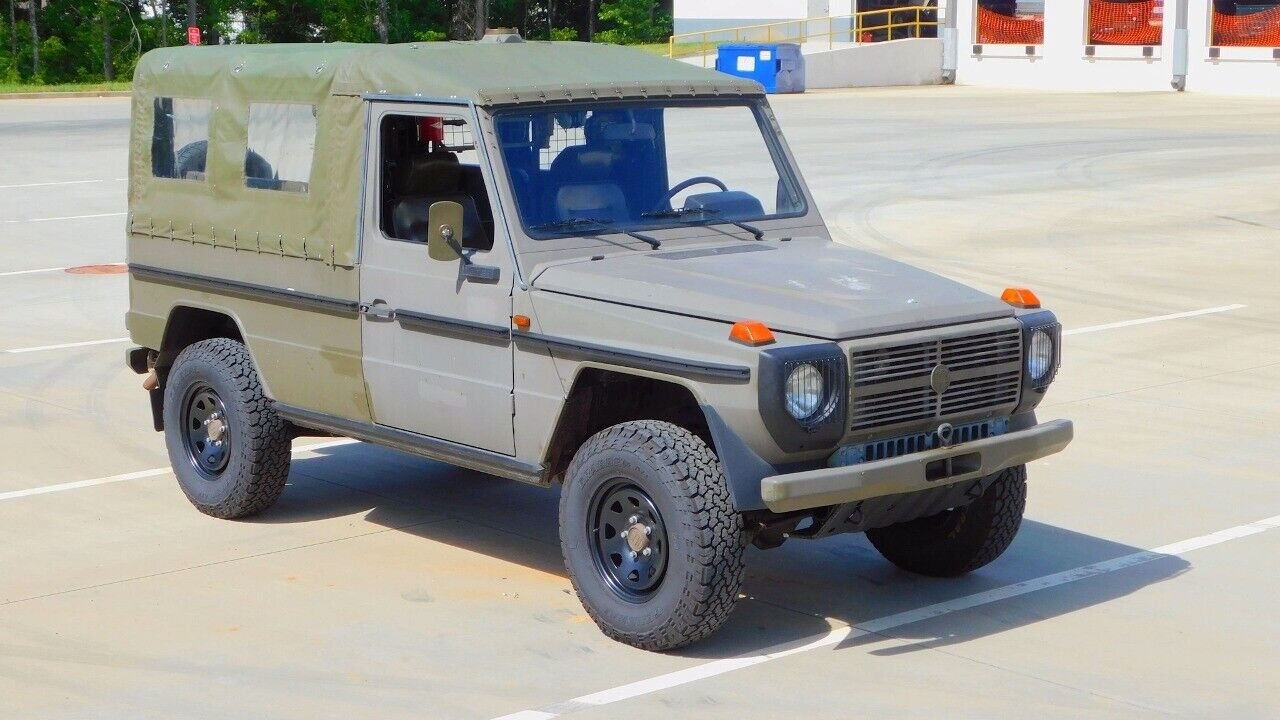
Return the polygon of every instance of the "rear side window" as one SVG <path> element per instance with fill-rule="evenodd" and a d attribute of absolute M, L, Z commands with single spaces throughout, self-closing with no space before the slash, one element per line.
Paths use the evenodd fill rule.
<path fill-rule="evenodd" d="M 252 103 L 249 110 L 248 141 L 244 168 L 247 187 L 252 188 L 307 193 L 309 189 L 309 178 L 313 159 L 316 133 L 316 108 L 312 105 L 276 103 Z"/>
<path fill-rule="evenodd" d="M 199 181 L 205 181 L 205 167 L 212 107 L 210 100 L 185 98 L 157 97 L 154 101 L 154 120 L 152 146 L 152 169 L 154 177 Z"/>

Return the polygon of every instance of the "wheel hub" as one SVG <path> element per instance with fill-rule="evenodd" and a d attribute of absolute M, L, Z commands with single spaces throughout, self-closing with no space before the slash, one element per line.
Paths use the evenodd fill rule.
<path fill-rule="evenodd" d="M 214 417 L 208 421 L 207 428 L 209 439 L 215 442 L 220 442 L 225 429 L 225 424 L 220 418 Z"/>
<path fill-rule="evenodd" d="M 668 550 L 665 526 L 655 504 L 645 491 L 623 478 L 618 478 L 598 491 L 593 501 L 589 531 L 596 566 L 606 584 L 622 598 L 632 602 L 643 602 L 660 586 L 666 569 Z"/>
<path fill-rule="evenodd" d="M 210 480 L 216 480 L 226 468 L 230 458 L 230 438 L 224 402 L 212 388 L 202 383 L 197 383 L 188 390 L 184 404 L 182 432 L 190 462 L 201 475 Z"/>
<path fill-rule="evenodd" d="M 638 553 L 649 547 L 649 536 L 651 532 L 651 527 L 640 522 L 636 522 L 629 527 L 626 532 L 626 542 L 631 550 Z"/>

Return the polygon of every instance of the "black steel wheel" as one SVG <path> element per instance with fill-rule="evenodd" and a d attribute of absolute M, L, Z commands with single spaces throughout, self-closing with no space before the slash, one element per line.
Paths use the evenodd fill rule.
<path fill-rule="evenodd" d="M 560 501 L 560 532 L 563 556 L 573 585 L 585 609 L 608 637 L 646 650 L 671 650 L 707 637 L 725 621 L 735 606 L 743 579 L 743 521 L 732 502 L 721 464 L 712 450 L 692 432 L 668 422 L 645 420 L 622 423 L 596 433 L 579 448 L 567 471 Z"/>
<path fill-rule="evenodd" d="M 596 493 L 588 531 L 594 540 L 592 547 L 597 568 L 603 581 L 623 598 L 635 602 L 643 602 L 662 581 L 667 566 L 668 546 L 666 527 L 653 501 L 645 491 L 623 478 L 615 478 L 613 482 L 604 486 Z"/>
<path fill-rule="evenodd" d="M 231 434 L 228 430 L 226 409 L 222 400 L 214 390 L 202 382 L 197 382 L 189 388 L 184 403 L 182 433 L 188 452 L 188 458 L 195 469 L 208 479 L 215 480 L 226 469 L 231 453 Z"/>
<path fill-rule="evenodd" d="M 291 428 L 275 414 L 271 401 L 267 398 L 246 346 L 233 339 L 217 338 L 193 343 L 180 353 L 164 382 L 164 424 L 169 457 L 180 486 L 194 506 L 205 514 L 225 519 L 238 518 L 261 512 L 276 502 L 286 485 L 290 467 Z"/>

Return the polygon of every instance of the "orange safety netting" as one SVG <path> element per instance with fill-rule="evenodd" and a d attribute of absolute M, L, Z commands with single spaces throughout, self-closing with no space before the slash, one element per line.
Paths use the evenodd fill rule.
<path fill-rule="evenodd" d="M 1162 41 L 1162 15 L 1156 12 L 1157 0 L 1148 0 L 1136 2 L 1110 2 L 1106 0 L 1090 0 L 1090 44 L 1127 45 L 1160 45 Z"/>
<path fill-rule="evenodd" d="M 1280 7 L 1275 7 L 1268 10 L 1244 15 L 1229 15 L 1213 12 L 1213 45 L 1220 46 L 1280 47 Z"/>
<path fill-rule="evenodd" d="M 1042 44 L 1044 36 L 1043 17 L 1035 16 L 1012 17 L 978 6 L 978 44 Z"/>

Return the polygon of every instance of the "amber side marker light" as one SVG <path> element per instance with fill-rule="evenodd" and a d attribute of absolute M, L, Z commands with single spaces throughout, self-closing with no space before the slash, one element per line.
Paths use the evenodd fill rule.
<path fill-rule="evenodd" d="M 1001 295 L 1001 299 L 1005 302 L 1015 307 L 1026 309 L 1033 309 L 1041 307 L 1039 299 L 1032 290 L 1025 288 L 1006 288 Z"/>
<path fill-rule="evenodd" d="M 524 331 L 529 329 L 531 325 L 531 321 L 528 316 L 520 315 L 516 315 L 512 317 L 512 325 L 519 330 Z"/>
<path fill-rule="evenodd" d="M 732 326 L 729 337 L 733 340 L 749 346 L 756 346 L 774 342 L 774 336 L 767 326 L 758 321 L 739 321 Z"/>

